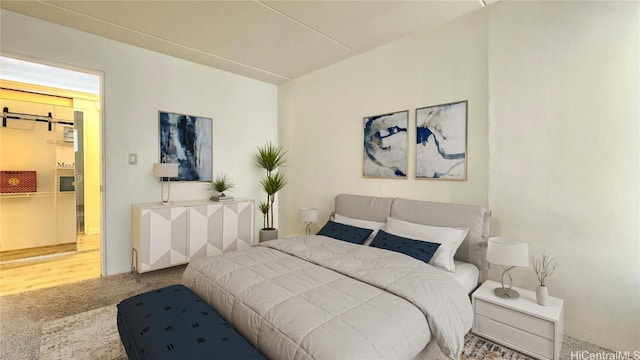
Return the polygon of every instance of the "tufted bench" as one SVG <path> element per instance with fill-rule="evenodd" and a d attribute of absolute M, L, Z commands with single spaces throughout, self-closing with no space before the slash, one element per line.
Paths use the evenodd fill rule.
<path fill-rule="evenodd" d="M 203 300 L 183 285 L 174 285 L 127 298 L 118 304 L 117 327 L 126 352 L 129 359 L 151 359 L 155 360 L 172 359 L 266 359 L 263 355 Z"/>

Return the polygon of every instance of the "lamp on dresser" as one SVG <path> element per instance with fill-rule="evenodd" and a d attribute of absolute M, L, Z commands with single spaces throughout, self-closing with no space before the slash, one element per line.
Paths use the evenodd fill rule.
<path fill-rule="evenodd" d="M 501 298 L 505 298 L 514 299 L 519 297 L 519 293 L 512 289 L 512 278 L 509 271 L 517 266 L 529 267 L 528 244 L 523 242 L 508 239 L 501 237 L 493 237 L 488 240 L 487 257 L 487 262 L 494 264 L 501 265 L 503 269 L 501 277 L 501 287 L 494 288 L 494 294 Z M 505 288 L 505 275 L 509 278 L 508 288 Z"/>
<path fill-rule="evenodd" d="M 173 203 L 169 202 L 170 194 L 170 178 L 178 176 L 178 164 L 168 163 L 153 163 L 153 176 L 160 178 L 161 186 L 161 198 L 162 202 L 160 204 L 164 205 Z M 168 188 L 166 201 L 164 195 L 164 178 L 167 178 Z"/>
<path fill-rule="evenodd" d="M 300 208 L 298 212 L 298 220 L 306 223 L 305 235 L 310 235 L 310 225 L 318 220 L 318 213 L 317 209 L 313 208 Z"/>

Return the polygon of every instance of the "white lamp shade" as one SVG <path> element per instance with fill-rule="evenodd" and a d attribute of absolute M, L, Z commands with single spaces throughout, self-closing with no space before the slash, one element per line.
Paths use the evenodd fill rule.
<path fill-rule="evenodd" d="M 154 163 L 153 166 L 153 176 L 158 177 L 174 177 L 178 176 L 178 164 L 170 163 Z"/>
<path fill-rule="evenodd" d="M 317 209 L 313 208 L 300 208 L 298 214 L 298 220 L 304 222 L 316 222 L 318 219 L 318 213 Z"/>
<path fill-rule="evenodd" d="M 523 242 L 508 239 L 500 237 L 493 237 L 488 240 L 487 261 L 494 264 L 505 266 L 519 266 L 528 267 L 529 265 L 528 244 Z"/>

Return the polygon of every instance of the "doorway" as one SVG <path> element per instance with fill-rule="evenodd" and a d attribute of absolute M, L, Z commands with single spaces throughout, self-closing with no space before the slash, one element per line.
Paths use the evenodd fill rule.
<path fill-rule="evenodd" d="M 0 108 L 4 112 L 0 129 L 0 244 L 0 295 L 9 294 L 99 277 L 101 273 L 102 224 L 101 99 L 101 75 L 4 56 L 0 58 Z"/>

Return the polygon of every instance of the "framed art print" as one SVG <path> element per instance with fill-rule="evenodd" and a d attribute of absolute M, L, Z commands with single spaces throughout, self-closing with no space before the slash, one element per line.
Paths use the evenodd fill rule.
<path fill-rule="evenodd" d="M 403 111 L 385 114 L 366 117 L 363 120 L 364 139 L 363 174 L 364 177 L 377 177 L 406 179 L 407 165 L 408 135 L 407 131 L 408 125 L 408 110 Z"/>
<path fill-rule="evenodd" d="M 59 191 L 62 192 L 71 192 L 75 191 L 75 177 L 73 176 L 60 176 L 59 179 Z"/>
<path fill-rule="evenodd" d="M 66 142 L 74 142 L 75 135 L 74 134 L 74 128 L 71 126 L 64 126 L 63 131 L 63 141 Z"/>
<path fill-rule="evenodd" d="M 466 180 L 467 110 L 467 100 L 445 104 L 432 106 L 416 109 L 416 178 L 423 179 Z"/>
<path fill-rule="evenodd" d="M 178 163 L 178 177 L 170 179 L 173 181 L 212 181 L 212 119 L 188 115 L 159 111 L 160 159 L 160 163 Z"/>

